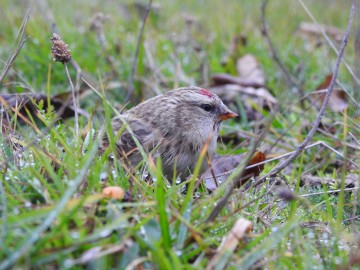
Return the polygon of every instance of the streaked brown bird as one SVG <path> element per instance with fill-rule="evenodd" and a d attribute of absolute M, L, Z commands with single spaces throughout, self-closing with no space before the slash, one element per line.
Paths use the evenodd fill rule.
<path fill-rule="evenodd" d="M 151 154 L 154 157 L 161 157 L 163 165 L 163 171 L 168 180 L 172 180 L 174 175 L 179 176 L 183 180 L 193 172 L 202 150 L 205 144 L 209 144 L 207 151 L 211 159 L 215 153 L 218 134 L 221 121 L 236 117 L 237 114 L 228 109 L 219 97 L 205 89 L 196 87 L 184 87 L 176 89 L 154 97 L 136 106 L 123 114 L 112 119 L 112 127 L 115 134 L 120 130 L 124 123 L 127 123 L 134 134 L 132 135 L 126 127 L 115 143 L 119 156 L 134 166 L 142 161 L 142 157 L 136 146 L 133 135 L 136 137 L 146 152 Z M 105 135 L 102 140 L 100 148 L 102 152 L 108 147 L 109 143 L 108 137 Z M 201 172 L 205 170 L 208 166 L 205 158 L 201 168 Z"/>

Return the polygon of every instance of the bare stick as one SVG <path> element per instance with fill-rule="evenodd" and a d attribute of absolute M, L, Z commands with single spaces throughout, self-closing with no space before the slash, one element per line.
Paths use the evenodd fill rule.
<path fill-rule="evenodd" d="M 358 6 L 356 13 L 357 20 L 356 20 L 355 41 L 354 40 L 355 57 L 354 62 L 355 68 L 354 72 L 355 72 L 357 77 L 360 77 L 360 7 Z M 360 82 L 355 79 L 353 79 L 354 83 L 354 99 L 358 102 L 360 103 Z M 358 116 L 360 116 L 360 105 L 356 103 L 356 109 L 357 107 L 356 114 Z"/>
<path fill-rule="evenodd" d="M 146 11 L 143 18 L 141 27 L 139 33 L 137 41 L 136 48 L 133 59 L 131 71 L 128 84 L 128 90 L 127 95 L 124 102 L 125 103 L 129 100 L 133 92 L 134 88 L 134 79 L 135 71 L 137 64 L 137 60 L 139 52 L 141 42 L 145 26 L 146 22 L 147 19 L 151 9 L 152 1 L 154 0 L 149 0 L 149 2 L 147 6 Z"/>
<path fill-rule="evenodd" d="M 212 166 L 211 159 L 208 152 L 206 152 L 206 157 L 209 168 L 211 172 L 211 174 L 212 176 L 216 187 L 218 187 L 218 182 L 217 180 Z"/>
<path fill-rule="evenodd" d="M 29 6 L 24 17 L 17 36 L 18 43 L 14 52 L 8 59 L 3 69 L 0 74 L 0 82 L 3 80 L 16 58 L 26 41 L 26 38 L 24 38 L 24 35 L 27 24 L 30 16 L 32 4 L 32 0 Z"/>
<path fill-rule="evenodd" d="M 295 87 L 300 90 L 299 84 L 293 77 L 285 66 L 280 59 L 278 55 L 274 45 L 270 37 L 268 32 L 268 28 L 266 20 L 266 8 L 268 1 L 269 0 L 264 0 L 262 1 L 261 10 L 261 32 L 267 42 L 273 58 L 280 68 L 285 78 L 285 79 L 289 85 Z"/>
<path fill-rule="evenodd" d="M 64 65 L 67 77 L 69 81 L 71 88 L 73 103 L 74 108 L 75 124 L 75 131 L 77 140 L 78 140 L 79 130 L 78 117 L 77 102 L 75 94 L 75 89 L 71 78 L 69 73 L 67 64 L 65 61 Z"/>
<path fill-rule="evenodd" d="M 328 149 L 333 152 L 337 155 L 346 160 L 359 169 L 359 165 L 358 165 L 354 162 L 346 157 L 342 154 L 330 146 L 325 143 L 321 141 L 318 141 L 314 143 L 305 147 L 304 150 L 319 146 L 322 146 Z M 257 167 L 261 165 L 269 163 L 290 156 L 296 152 L 297 151 L 293 151 L 281 155 L 271 159 L 268 159 L 264 161 L 254 164 L 245 167 L 245 170 Z M 216 177 L 227 175 L 229 175 L 237 169 L 233 169 L 223 173 L 217 174 L 215 176 Z M 208 180 L 206 179 L 214 178 L 214 176 L 210 176 L 208 177 L 202 179 L 204 180 Z"/>
<path fill-rule="evenodd" d="M 356 6 L 356 0 L 353 0 L 350 12 L 349 20 L 345 35 L 343 39 L 342 43 L 335 65 L 332 79 L 328 88 L 327 87 L 327 92 L 322 105 L 319 111 L 317 118 L 313 124 L 312 128 L 304 140 L 297 148 L 291 156 L 285 160 L 281 162 L 276 166 L 267 174 L 259 178 L 253 186 L 256 186 L 262 183 L 269 176 L 273 176 L 285 168 L 296 158 L 302 153 L 307 145 L 311 140 L 318 128 L 330 99 L 331 94 L 335 85 L 340 65 L 343 54 L 349 38 L 351 28 Z"/>
<path fill-rule="evenodd" d="M 297 196 L 302 197 L 308 197 L 316 195 L 328 194 L 332 194 L 341 192 L 342 190 L 345 191 L 355 191 L 360 189 L 360 187 L 355 187 L 353 188 L 348 188 L 333 190 L 324 191 L 320 192 L 311 193 L 299 195 Z"/>

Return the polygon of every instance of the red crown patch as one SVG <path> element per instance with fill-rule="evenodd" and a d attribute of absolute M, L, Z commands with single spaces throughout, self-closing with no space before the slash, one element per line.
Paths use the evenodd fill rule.
<path fill-rule="evenodd" d="M 200 94 L 204 95 L 210 98 L 213 98 L 214 96 L 214 94 L 203 88 L 200 90 Z"/>

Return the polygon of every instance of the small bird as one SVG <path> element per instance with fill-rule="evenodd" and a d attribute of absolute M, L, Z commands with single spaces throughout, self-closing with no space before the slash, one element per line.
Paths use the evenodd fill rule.
<path fill-rule="evenodd" d="M 132 131 L 133 135 L 125 128 L 115 143 L 119 156 L 135 167 L 138 163 L 142 161 L 142 157 L 133 138 L 135 136 L 146 152 L 153 157 L 161 157 L 163 166 L 163 172 L 166 178 L 170 181 L 177 175 L 182 181 L 192 173 L 196 165 L 204 145 L 208 144 L 207 152 L 211 159 L 214 155 L 216 150 L 216 146 L 220 123 L 224 120 L 236 117 L 237 114 L 228 109 L 219 97 L 205 89 L 196 87 L 183 87 L 161 94 L 139 104 L 123 114 L 112 119 L 112 125 L 113 131 L 116 135 L 123 125 L 127 123 Z M 106 134 L 101 141 L 100 149 L 102 153 L 109 145 L 109 140 Z M 204 159 L 200 173 L 207 169 L 207 161 Z"/>

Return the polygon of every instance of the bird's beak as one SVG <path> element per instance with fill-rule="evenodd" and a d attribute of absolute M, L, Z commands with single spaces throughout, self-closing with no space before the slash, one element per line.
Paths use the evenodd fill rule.
<path fill-rule="evenodd" d="M 239 115 L 235 113 L 228 109 L 227 110 L 226 112 L 219 115 L 219 120 L 221 120 L 221 121 L 237 117 Z"/>

